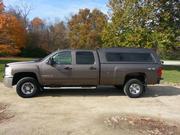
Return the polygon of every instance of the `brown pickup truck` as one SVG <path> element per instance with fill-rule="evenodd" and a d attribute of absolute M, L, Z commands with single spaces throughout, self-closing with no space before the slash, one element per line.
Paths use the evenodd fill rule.
<path fill-rule="evenodd" d="M 86 86 L 111 85 L 114 85 L 116 88 L 123 89 L 125 94 L 132 98 L 136 98 L 142 95 L 146 88 L 147 84 L 155 84 L 159 83 L 161 78 L 162 72 L 162 66 L 159 58 L 154 51 L 150 49 L 128 48 L 105 48 L 107 49 L 87 50 L 59 50 L 49 55 L 43 59 L 38 61 L 23 62 L 9 63 L 5 65 L 4 84 L 9 87 L 16 85 L 16 90 L 18 95 L 24 98 L 27 98 L 35 96 L 41 90 L 45 87 L 81 86 L 85 87 Z"/>

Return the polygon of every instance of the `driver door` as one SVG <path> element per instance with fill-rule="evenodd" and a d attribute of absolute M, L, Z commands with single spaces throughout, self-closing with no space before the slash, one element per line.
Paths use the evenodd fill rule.
<path fill-rule="evenodd" d="M 54 64 L 51 65 L 46 63 L 43 64 L 40 69 L 41 69 L 41 75 L 43 83 L 47 86 L 62 86 L 69 85 L 71 84 L 73 80 L 72 79 L 72 65 L 73 61 L 72 56 L 72 52 L 70 51 L 63 51 L 55 54 L 52 58 Z"/>

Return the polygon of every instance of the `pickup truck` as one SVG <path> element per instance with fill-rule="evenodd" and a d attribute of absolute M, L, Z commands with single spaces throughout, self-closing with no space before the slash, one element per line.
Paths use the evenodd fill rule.
<path fill-rule="evenodd" d="M 141 96 L 144 92 L 148 84 L 156 84 L 160 83 L 162 72 L 162 67 L 160 59 L 154 51 L 150 49 L 134 48 L 103 48 L 105 49 L 89 50 L 59 50 L 54 52 L 41 60 L 37 61 L 21 62 L 9 63 L 5 65 L 4 83 L 6 87 L 11 87 L 16 85 L 16 90 L 18 95 L 24 98 L 29 98 L 35 96 L 45 87 L 62 87 L 66 86 L 70 87 L 79 86 L 85 87 L 103 85 L 112 85 L 118 88 L 123 90 L 126 95 L 132 98 L 136 98 Z"/>

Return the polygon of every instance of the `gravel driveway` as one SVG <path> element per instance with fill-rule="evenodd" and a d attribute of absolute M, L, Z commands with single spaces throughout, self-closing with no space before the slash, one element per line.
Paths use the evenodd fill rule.
<path fill-rule="evenodd" d="M 96 90 L 84 90 L 80 89 L 72 90 L 68 89 L 64 90 L 48 90 L 38 97 L 29 99 L 23 99 L 17 96 L 15 90 L 6 88 L 0 82 L 0 135 L 72 135 L 123 135 L 127 134 L 131 135 L 141 135 L 145 134 L 154 135 L 176 135 L 180 134 L 179 130 L 180 114 L 180 87 L 166 86 L 163 85 L 149 86 L 147 91 L 144 96 L 144 97 L 136 99 L 131 99 L 127 97 L 120 91 L 112 87 L 101 87 Z"/>

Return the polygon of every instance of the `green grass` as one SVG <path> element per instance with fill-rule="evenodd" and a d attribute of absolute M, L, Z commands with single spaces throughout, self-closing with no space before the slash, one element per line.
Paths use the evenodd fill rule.
<path fill-rule="evenodd" d="M 165 66 L 164 69 L 163 77 L 165 82 L 178 83 L 180 83 L 180 66 Z M 3 78 L 4 64 L 12 62 L 24 61 L 33 60 L 30 58 L 0 58 L 0 80 L 1 82 Z"/>
<path fill-rule="evenodd" d="M 178 83 L 180 83 L 180 66 L 165 66 L 164 69 L 163 77 L 165 82 Z"/>

